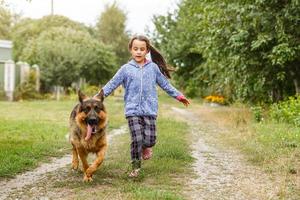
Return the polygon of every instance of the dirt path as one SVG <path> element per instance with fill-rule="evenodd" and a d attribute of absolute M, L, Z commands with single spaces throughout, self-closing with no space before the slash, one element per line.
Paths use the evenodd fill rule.
<path fill-rule="evenodd" d="M 39 190 L 44 187 L 47 188 L 47 184 L 42 185 L 36 184 L 39 182 L 47 182 L 48 177 L 49 178 L 48 174 L 54 173 L 59 170 L 63 170 L 62 168 L 66 167 L 67 165 L 71 163 L 71 153 L 60 158 L 53 158 L 49 163 L 45 163 L 41 165 L 33 171 L 29 171 L 25 173 L 21 174 L 10 180 L 5 180 L 0 182 L 0 200 L 5 199 L 23 199 L 18 197 L 10 197 L 14 193 L 18 193 L 18 196 L 22 196 L 23 190 L 32 190 L 32 192 L 37 191 L 35 196 L 33 196 L 29 199 L 50 199 L 47 197 L 42 198 L 42 194 Z M 108 142 L 109 144 L 114 136 L 122 134 L 126 132 L 127 126 L 123 126 L 118 129 L 111 130 L 108 135 Z M 55 196 L 55 191 L 50 193 L 51 199 Z"/>
<path fill-rule="evenodd" d="M 218 134 L 223 131 L 204 122 L 199 113 L 196 114 L 186 110 L 172 107 L 173 112 L 178 115 L 190 125 L 192 134 L 192 140 L 193 156 L 196 160 L 193 166 L 197 176 L 188 180 L 188 188 L 185 192 L 187 197 L 190 199 L 204 200 L 208 199 L 213 200 L 257 200 L 278 199 L 277 195 L 280 190 L 279 185 L 266 174 L 246 161 L 241 154 L 235 151 L 219 144 L 217 142 L 214 138 Z"/>

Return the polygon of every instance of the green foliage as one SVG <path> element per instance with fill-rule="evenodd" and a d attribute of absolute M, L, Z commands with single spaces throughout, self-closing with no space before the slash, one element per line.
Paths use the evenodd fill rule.
<path fill-rule="evenodd" d="M 42 32 L 47 31 L 52 28 L 57 28 L 61 27 L 68 28 L 80 31 L 85 31 L 87 30 L 85 26 L 77 22 L 75 22 L 71 20 L 66 17 L 57 15 L 49 15 L 37 20 L 30 19 L 26 18 L 22 20 L 13 27 L 12 32 L 12 39 L 14 42 L 13 52 L 13 56 L 14 60 L 20 60 L 20 56 L 22 55 L 23 51 L 23 49 L 27 47 L 29 41 L 37 39 Z"/>
<path fill-rule="evenodd" d="M 12 20 L 12 13 L 11 15 L 10 11 L 0 4 L 0 39 L 6 39 L 6 40 L 10 38 L 10 32 Z"/>
<path fill-rule="evenodd" d="M 0 101 L 5 100 L 6 100 L 6 94 L 4 90 L 0 90 Z"/>
<path fill-rule="evenodd" d="M 15 93 L 14 91 L 14 96 L 16 100 L 26 100 L 41 99 L 42 97 L 38 91 L 36 89 L 36 75 L 35 71 L 31 70 L 29 76 L 28 81 L 26 81 L 18 86 L 17 87 Z"/>
<path fill-rule="evenodd" d="M 252 113 L 253 111 L 254 119 L 256 122 L 261 122 L 263 119 L 263 108 L 260 106 L 253 106 L 252 108 L 251 106 Z"/>
<path fill-rule="evenodd" d="M 192 91 L 191 95 L 200 95 L 204 96 L 216 93 L 229 97 L 233 100 L 256 102 L 267 102 L 276 101 L 299 92 L 300 72 L 299 68 L 300 42 L 299 38 L 300 8 L 298 1 L 264 1 L 260 0 L 254 1 L 236 1 L 184 0 L 179 6 L 178 10 L 165 16 L 155 16 L 154 21 L 157 32 L 153 34 L 157 45 L 167 57 L 169 62 L 177 68 L 175 79 L 179 85 L 187 90 Z M 196 85 L 197 90 L 190 90 L 191 85 Z"/>
<path fill-rule="evenodd" d="M 86 48 L 86 54 L 85 52 L 86 57 L 82 57 L 82 62 L 86 62 L 85 63 L 81 69 L 81 75 L 86 78 L 87 83 L 95 85 L 104 84 L 108 81 L 117 70 L 118 68 L 116 55 L 112 48 L 109 47 L 100 42 L 95 39 L 92 39 L 89 44 Z"/>
<path fill-rule="evenodd" d="M 123 10 L 120 9 L 115 2 L 111 5 L 107 5 L 105 9 L 101 14 L 96 25 L 96 29 L 95 33 L 97 38 L 105 44 L 110 45 L 117 56 L 117 62 L 119 66 L 120 66 L 127 62 L 129 57 L 128 46 L 129 37 L 128 34 L 125 29 L 126 23 L 126 15 Z"/>
<path fill-rule="evenodd" d="M 37 64 L 40 66 L 41 74 L 41 79 L 44 85 L 50 86 L 55 85 L 60 85 L 64 87 L 70 86 L 73 81 L 79 78 L 80 68 L 84 63 L 82 62 L 84 58 L 86 43 L 87 39 L 85 38 L 89 36 L 86 32 L 78 31 L 73 29 L 61 27 L 62 28 L 54 28 L 50 29 L 46 32 L 41 33 L 37 39 L 30 42 L 23 51 L 21 58 L 21 60 L 25 60 L 31 64 Z"/>
<path fill-rule="evenodd" d="M 90 85 L 86 85 L 83 89 L 82 87 L 82 92 L 86 95 L 92 97 L 96 94 L 98 93 L 100 88 L 98 86 Z"/>
<path fill-rule="evenodd" d="M 37 20 L 24 20 L 15 27 L 14 38 L 14 51 L 15 59 L 20 59 L 31 64 L 37 64 L 40 66 L 42 87 L 43 91 L 49 91 L 51 86 L 58 85 L 62 86 L 65 88 L 69 87 L 80 78 L 85 78 L 88 84 L 97 84 L 106 82 L 116 70 L 116 57 L 110 48 L 94 39 L 86 28 L 82 25 L 61 16 L 50 16 Z"/>
<path fill-rule="evenodd" d="M 272 118 L 273 119 L 279 122 L 284 122 L 292 124 L 298 126 L 300 126 L 300 96 L 295 96 L 297 97 L 289 97 L 289 99 L 288 100 L 273 104 L 271 107 L 270 111 L 270 115 Z"/>

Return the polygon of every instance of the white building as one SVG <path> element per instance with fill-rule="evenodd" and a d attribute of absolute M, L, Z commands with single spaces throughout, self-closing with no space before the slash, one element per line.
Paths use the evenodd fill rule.
<path fill-rule="evenodd" d="M 0 92 L 3 96 L 4 92 L 6 96 L 9 100 L 13 100 L 13 96 L 16 86 L 17 86 L 28 80 L 31 67 L 26 63 L 22 62 L 19 62 L 15 64 L 12 57 L 12 49 L 13 45 L 11 41 L 5 40 L 0 40 Z M 37 77 L 37 82 L 36 84 L 37 88 L 37 92 L 39 89 L 39 70 L 37 65 L 34 69 L 35 71 L 36 69 Z"/>

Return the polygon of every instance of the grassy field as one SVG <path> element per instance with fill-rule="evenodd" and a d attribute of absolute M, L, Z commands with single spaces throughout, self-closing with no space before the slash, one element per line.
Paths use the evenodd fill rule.
<path fill-rule="evenodd" d="M 300 128 L 292 125 L 283 123 L 277 123 L 270 120 L 265 120 L 264 122 L 258 123 L 253 120 L 253 116 L 248 108 L 244 107 L 223 107 L 219 108 L 213 108 L 208 112 L 206 113 L 208 118 L 220 126 L 227 127 L 229 131 L 226 132 L 223 139 L 228 141 L 230 144 L 235 146 L 242 150 L 249 158 L 252 162 L 263 166 L 272 171 L 281 171 L 292 172 L 299 169 L 299 165 L 297 163 L 300 159 Z M 296 162 L 294 164 L 287 162 L 288 160 Z M 292 165 L 296 165 L 293 168 Z"/>
<path fill-rule="evenodd" d="M 0 177 L 9 177 L 13 176 L 17 173 L 34 168 L 40 161 L 47 161 L 49 157 L 62 155 L 70 151 L 70 145 L 66 138 L 68 131 L 68 121 L 71 110 L 77 102 L 75 101 L 43 101 L 21 102 L 0 102 Z M 109 128 L 118 128 L 120 125 L 125 123 L 124 117 L 120 112 L 123 108 L 122 102 L 115 98 L 115 99 L 108 98 L 108 109 L 110 113 L 110 117 Z"/>

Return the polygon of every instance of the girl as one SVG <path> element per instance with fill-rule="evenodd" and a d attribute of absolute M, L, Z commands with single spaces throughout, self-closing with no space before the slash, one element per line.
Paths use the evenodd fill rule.
<path fill-rule="evenodd" d="M 151 45 L 149 40 L 144 36 L 134 36 L 129 43 L 129 48 L 132 58 L 127 64 L 123 65 L 109 82 L 100 91 L 105 97 L 112 93 L 121 83 L 125 89 L 125 94 L 124 98 L 125 104 L 125 115 L 128 122 L 131 135 L 131 148 L 132 170 L 129 176 L 132 177 L 137 177 L 141 167 L 141 159 L 147 160 L 151 158 L 152 154 L 152 148 L 156 142 L 156 121 L 158 106 L 158 100 L 156 87 L 156 83 L 171 96 L 175 98 L 186 106 L 189 106 L 189 100 L 172 86 L 166 78 L 170 78 L 170 74 L 163 56 Z M 150 52 L 151 54 L 152 61 L 146 59 L 146 55 Z"/>

